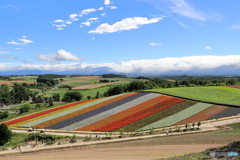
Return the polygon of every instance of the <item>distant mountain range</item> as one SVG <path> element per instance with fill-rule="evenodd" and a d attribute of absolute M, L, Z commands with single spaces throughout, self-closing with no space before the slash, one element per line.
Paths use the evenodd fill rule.
<path fill-rule="evenodd" d="M 76 74 L 83 75 L 99 75 L 112 73 L 115 74 L 123 74 L 129 76 L 150 76 L 169 75 L 240 75 L 240 70 L 238 69 L 234 69 L 218 68 L 218 69 L 210 71 L 190 71 L 186 72 L 182 71 L 171 71 L 163 73 L 131 73 L 109 72 L 109 71 L 104 69 L 100 70 L 91 71 L 87 70 L 85 71 L 81 70 L 81 71 L 76 70 L 60 72 L 47 71 L 37 70 L 28 70 L 10 71 L 0 71 L 0 75 L 6 75 L 4 76 L 11 75 L 18 75 L 41 74 L 53 74 L 72 75 Z"/>

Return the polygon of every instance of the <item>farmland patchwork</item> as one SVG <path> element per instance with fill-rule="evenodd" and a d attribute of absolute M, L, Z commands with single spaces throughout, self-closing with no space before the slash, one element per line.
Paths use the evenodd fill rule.
<path fill-rule="evenodd" d="M 82 101 L 58 107 L 9 121 L 4 123 L 11 127 L 22 127 L 27 128 L 29 127 L 68 130 L 95 131 L 119 131 L 120 129 L 124 129 L 124 131 L 136 131 L 147 130 L 152 127 L 157 128 L 175 125 L 180 125 L 193 122 L 236 115 L 240 114 L 240 108 L 229 107 L 210 104 L 211 103 L 202 103 L 160 94 L 158 93 L 144 92 L 137 93 L 129 93 L 103 98 Z"/>

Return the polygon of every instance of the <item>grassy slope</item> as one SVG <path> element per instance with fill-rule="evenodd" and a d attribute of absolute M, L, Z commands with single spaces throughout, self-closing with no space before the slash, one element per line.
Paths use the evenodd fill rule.
<path fill-rule="evenodd" d="M 171 95 L 180 97 L 185 98 L 213 103 L 218 103 L 228 105 L 233 105 L 240 106 L 240 100 L 239 102 L 240 94 L 240 89 L 229 88 L 225 87 L 187 87 L 185 88 L 173 88 L 163 89 L 159 89 L 145 90 L 147 91 L 154 92 Z"/>

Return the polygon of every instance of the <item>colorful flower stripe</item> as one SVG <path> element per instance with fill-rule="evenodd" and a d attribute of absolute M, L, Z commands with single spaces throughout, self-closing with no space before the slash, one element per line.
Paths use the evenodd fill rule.
<path fill-rule="evenodd" d="M 118 97 L 115 97 L 111 99 L 105 101 L 92 106 L 78 111 L 74 112 L 70 114 L 59 117 L 48 121 L 37 125 L 33 127 L 38 128 L 43 128 L 48 127 L 55 124 L 68 119 L 90 111 L 101 107 L 109 104 L 119 100 L 123 98 L 127 97 L 131 95 L 135 94 L 137 93 L 131 93 L 129 94 L 125 94 Z"/>
<path fill-rule="evenodd" d="M 80 104 L 88 101 L 92 101 L 90 100 L 84 100 L 86 101 L 82 101 L 74 103 L 73 103 L 58 107 L 54 108 L 38 113 L 27 116 L 21 118 L 15 119 L 11 121 L 5 123 L 6 125 L 10 125 L 16 123 L 32 118 L 34 118 L 34 117 L 42 115 L 48 113 L 58 110 L 68 107 L 72 106 L 73 105 Z"/>
<path fill-rule="evenodd" d="M 165 101 L 161 103 L 150 107 L 135 113 L 124 118 L 118 120 L 114 122 L 104 126 L 96 129 L 96 130 L 101 131 L 112 131 L 127 125 L 131 123 L 141 119 L 158 112 L 167 108 L 173 105 L 181 102 L 185 100 L 184 99 L 176 98 L 172 98 L 170 99 Z"/>
<path fill-rule="evenodd" d="M 216 114 L 213 116 L 209 118 L 208 119 L 208 120 L 211 119 L 221 118 L 226 117 L 235 116 L 239 114 L 240 112 L 240 108 L 232 107 L 230 107 L 228 108 L 217 114 Z"/>
<path fill-rule="evenodd" d="M 134 131 L 138 129 L 148 125 L 155 122 L 172 115 L 185 109 L 197 103 L 197 102 L 186 100 L 182 102 L 181 102 L 170 107 L 161 111 L 144 118 L 130 124 L 123 127 L 124 131 L 129 132 Z M 118 131 L 122 128 L 120 128 L 116 131 Z"/>
<path fill-rule="evenodd" d="M 152 127 L 156 128 L 170 126 L 179 122 L 200 112 L 212 106 L 212 104 L 202 103 L 198 103 L 188 108 L 176 113 L 161 120 L 148 125 L 137 130 L 146 130 Z"/>
<path fill-rule="evenodd" d="M 60 129 L 64 130 L 74 130 L 90 124 L 107 117 L 111 115 L 119 112 L 134 106 L 135 105 L 143 102 L 149 99 L 153 96 L 157 96 L 160 94 L 152 93 L 138 93 L 140 94 L 133 95 L 129 97 L 122 99 L 118 101 L 105 106 L 100 108 L 84 114 L 74 118 L 72 121 L 73 123 L 70 125 L 65 125 L 67 126 Z"/>
<path fill-rule="evenodd" d="M 158 97 L 154 98 L 151 99 L 147 101 L 135 106 L 118 113 L 112 115 L 108 117 L 96 122 L 81 128 L 75 130 L 82 131 L 91 131 L 98 128 L 113 122 L 119 119 L 123 118 L 132 114 L 140 111 L 158 103 L 165 100 L 170 99 L 170 97 L 169 96 L 159 95 Z"/>
<path fill-rule="evenodd" d="M 97 99 L 90 101 L 89 101 L 79 104 L 74 105 L 69 107 L 58 110 L 48 113 L 42 115 L 29 119 L 28 119 L 24 121 L 18 122 L 20 123 L 16 123 L 12 125 L 9 126 L 12 127 L 23 126 L 25 124 L 31 123 L 35 121 L 37 121 L 41 119 L 44 119 L 46 117 L 57 114 L 58 113 L 62 112 L 78 107 L 86 104 L 91 103 Z"/>
<path fill-rule="evenodd" d="M 175 124 L 173 125 L 181 125 L 189 123 L 191 123 L 199 121 L 203 121 L 213 116 L 214 115 L 219 113 L 228 108 L 229 107 L 223 106 L 215 105 L 211 107 L 196 114 L 186 119 Z"/>
<path fill-rule="evenodd" d="M 85 104 L 72 108 L 68 110 L 66 110 L 62 112 L 42 118 L 35 121 L 30 122 L 22 125 L 21 127 L 30 127 L 43 123 L 56 118 L 69 114 L 82 109 L 89 107 L 92 105 L 94 105 L 100 103 L 109 99 L 113 98 L 114 96 L 113 97 L 101 98 L 97 99 L 90 103 Z M 118 96 L 120 95 L 117 95 L 114 97 Z"/>

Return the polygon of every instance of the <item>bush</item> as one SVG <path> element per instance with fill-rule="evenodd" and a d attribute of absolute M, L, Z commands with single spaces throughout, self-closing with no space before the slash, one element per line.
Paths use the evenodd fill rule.
<path fill-rule="evenodd" d="M 6 143 L 11 140 L 12 136 L 12 134 L 11 130 L 9 130 L 7 126 L 3 123 L 3 124 L 0 125 L 0 146 L 4 145 Z"/>
<path fill-rule="evenodd" d="M 28 104 L 24 104 L 20 109 L 20 114 L 23 113 L 29 112 L 30 108 L 30 105 Z"/>

